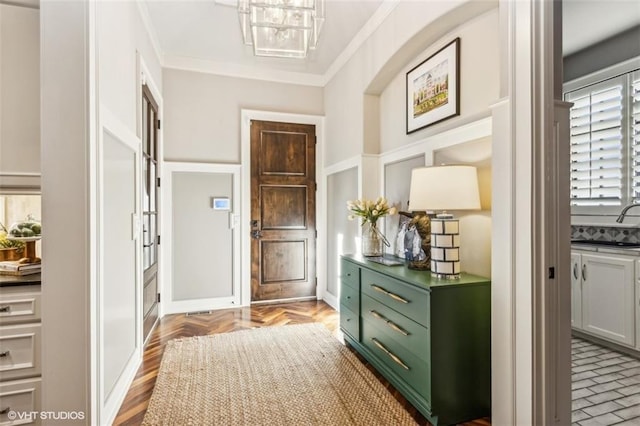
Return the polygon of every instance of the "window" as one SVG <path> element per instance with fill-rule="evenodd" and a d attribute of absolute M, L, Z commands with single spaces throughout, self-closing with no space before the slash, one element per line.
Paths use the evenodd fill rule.
<path fill-rule="evenodd" d="M 640 71 L 637 71 L 631 74 L 630 103 L 630 110 L 629 118 L 631 122 L 630 127 L 630 136 L 629 138 L 633 148 L 632 150 L 633 162 L 633 202 L 640 202 Z"/>
<path fill-rule="evenodd" d="M 565 100 L 574 103 L 570 113 L 571 173 L 571 205 L 575 208 L 606 210 L 607 206 L 616 208 L 634 202 L 640 202 L 640 72 L 636 71 L 609 78 L 565 93 Z"/>

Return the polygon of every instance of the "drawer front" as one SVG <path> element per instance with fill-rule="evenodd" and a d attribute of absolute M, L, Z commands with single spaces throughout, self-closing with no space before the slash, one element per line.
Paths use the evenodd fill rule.
<path fill-rule="evenodd" d="M 374 299 L 419 323 L 428 328 L 430 325 L 430 297 L 428 291 L 421 291 L 409 285 L 375 272 L 363 268 L 362 273 L 362 293 L 368 295 Z"/>
<path fill-rule="evenodd" d="M 396 343 L 386 333 L 367 318 L 362 320 L 362 344 L 366 346 L 378 359 L 392 370 L 405 382 L 421 395 L 431 408 L 430 388 L 431 386 L 430 371 L 430 367 L 428 359 L 422 359 Z"/>
<path fill-rule="evenodd" d="M 22 322 L 33 322 L 40 321 L 40 305 L 41 295 L 40 291 L 18 290 L 5 288 L 0 291 L 0 325 Z"/>
<path fill-rule="evenodd" d="M 40 400 L 41 378 L 33 379 L 19 380 L 0 383 L 0 425 L 34 424 L 37 425 L 41 424 L 38 414 L 32 416 L 29 414 L 40 411 Z M 16 419 L 10 419 L 9 412 L 16 413 Z"/>
<path fill-rule="evenodd" d="M 342 285 L 341 290 L 340 303 L 348 307 L 351 311 L 356 312 L 360 312 L 360 294 L 359 290 L 350 286 L 346 285 Z"/>
<path fill-rule="evenodd" d="M 340 326 L 343 332 L 347 334 L 356 341 L 360 341 L 360 330 L 359 315 L 351 310 L 346 306 L 341 304 L 340 309 Z"/>
<path fill-rule="evenodd" d="M 355 288 L 358 288 L 360 278 L 359 273 L 360 270 L 359 266 L 355 264 L 344 259 L 341 259 L 341 271 L 340 278 L 342 283 Z"/>
<path fill-rule="evenodd" d="M 41 328 L 40 324 L 29 324 L 25 325 L 12 325 L 0 327 L 0 380 L 7 380 L 35 376 L 40 375 L 41 371 L 40 358 L 40 346 Z"/>
<path fill-rule="evenodd" d="M 409 351 L 417 356 L 428 360 L 430 355 L 429 350 L 429 332 L 427 328 L 398 313 L 367 295 L 362 295 L 362 317 L 376 325 L 389 337 L 393 339 L 397 344 L 401 345 Z"/>

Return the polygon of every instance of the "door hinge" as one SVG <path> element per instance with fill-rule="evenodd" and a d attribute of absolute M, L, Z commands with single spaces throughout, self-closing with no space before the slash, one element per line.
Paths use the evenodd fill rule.
<path fill-rule="evenodd" d="M 315 188 L 316 193 L 318 188 L 317 182 L 314 182 Z"/>
<path fill-rule="evenodd" d="M 550 267 L 548 270 L 548 278 L 550 279 L 554 279 L 555 277 L 555 267 Z"/>
<path fill-rule="evenodd" d="M 160 245 L 160 240 L 161 242 L 160 236 L 159 234 L 157 237 L 157 245 Z"/>
<path fill-rule="evenodd" d="M 318 238 L 318 232 L 319 231 L 315 230 L 315 237 Z"/>
<path fill-rule="evenodd" d="M 161 185 L 160 177 L 158 177 L 157 180 L 157 187 L 160 187 Z"/>
<path fill-rule="evenodd" d="M 160 130 L 161 128 L 161 120 L 158 119 L 157 122 L 157 129 Z"/>
<path fill-rule="evenodd" d="M 159 293 L 157 293 L 157 302 L 160 303 L 161 299 L 161 294 Z"/>
<path fill-rule="evenodd" d="M 318 284 L 318 280 L 316 276 L 315 278 L 315 284 L 316 288 Z"/>

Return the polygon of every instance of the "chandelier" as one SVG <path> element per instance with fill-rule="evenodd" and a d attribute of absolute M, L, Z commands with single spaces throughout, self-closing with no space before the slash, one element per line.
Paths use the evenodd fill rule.
<path fill-rule="evenodd" d="M 324 0 L 238 0 L 238 10 L 244 43 L 248 45 L 253 45 L 254 55 L 263 56 L 293 58 L 306 58 L 308 50 L 316 48 L 325 17 Z"/>

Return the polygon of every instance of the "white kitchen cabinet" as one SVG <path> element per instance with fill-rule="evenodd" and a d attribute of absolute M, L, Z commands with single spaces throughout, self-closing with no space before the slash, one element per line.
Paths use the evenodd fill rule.
<path fill-rule="evenodd" d="M 572 257 L 572 326 L 590 334 L 628 346 L 635 346 L 635 268 L 634 263 L 637 258 L 613 254 L 581 253 L 573 252 Z"/>
<path fill-rule="evenodd" d="M 0 425 L 8 425 L 27 424 L 37 426 L 42 424 L 38 416 L 31 416 L 25 419 L 12 419 L 11 412 L 26 413 L 40 411 L 41 405 L 40 399 L 41 389 L 41 317 L 40 313 L 41 297 L 41 285 L 18 285 L 0 286 Z M 10 280 L 15 277 L 1 277 Z"/>

